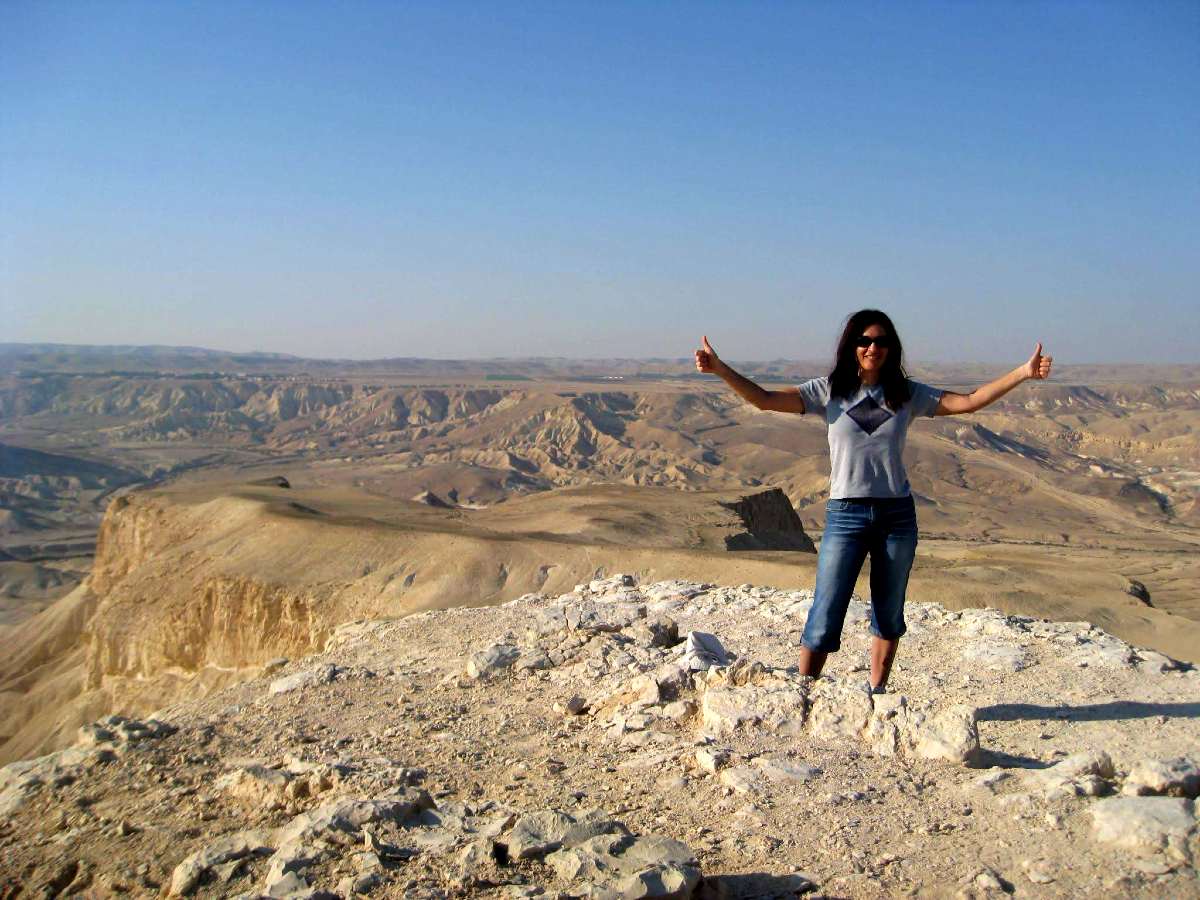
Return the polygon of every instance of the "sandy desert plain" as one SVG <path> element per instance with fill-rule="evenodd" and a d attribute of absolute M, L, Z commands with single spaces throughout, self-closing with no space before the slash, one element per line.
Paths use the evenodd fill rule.
<path fill-rule="evenodd" d="M 828 457 L 823 424 L 810 418 L 756 411 L 711 377 L 696 375 L 689 360 L 387 360 L 365 363 L 179 349 L 0 345 L 0 763 L 71 748 L 81 727 L 111 713 L 142 717 L 236 692 L 274 667 L 326 652 L 347 623 L 396 623 L 414 614 L 559 596 L 620 572 L 645 585 L 681 580 L 718 590 L 749 586 L 778 593 L 811 590 L 827 489 Z M 923 534 L 908 597 L 946 612 L 990 608 L 1022 620 L 1089 623 L 1136 647 L 1167 655 L 1178 675 L 1200 661 L 1200 366 L 1058 365 L 1050 382 L 1025 384 L 982 413 L 918 421 L 909 435 L 907 458 Z M 86 829 L 108 835 L 113 822 L 46 789 L 38 815 L 63 816 L 37 840 L 15 831 L 16 812 L 0 832 L 13 862 L 3 873 L 9 897 L 36 883 L 46 896 L 77 891 L 167 890 L 174 857 L 145 872 L 110 875 L 87 857 L 111 852 Z M 954 891 L 987 895 L 992 885 L 933 867 L 899 881 L 860 879 L 820 889 L 853 897 L 938 891 L 929 881 L 949 878 Z M 1197 890 L 1176 862 L 1106 874 L 1107 891 L 1152 895 Z M 730 364 L 767 387 L 792 384 L 826 371 L 821 361 Z M 914 378 L 964 392 L 1000 373 L 1004 366 L 910 367 Z M 522 882 L 458 882 L 450 888 L 382 880 L 383 896 L 516 891 Z M 1180 682 L 1181 733 L 1163 744 L 1175 747 L 1197 737 L 1196 681 Z M 1000 891 L 1070 895 L 1087 881 L 997 879 Z M 245 894 L 258 857 L 247 851 L 224 887 L 202 878 L 204 895 Z M 893 690 L 920 695 L 920 669 L 907 665 L 902 644 Z M 728 873 L 771 860 L 771 848 L 742 863 L 717 848 L 712 864 Z M 848 652 L 831 662 L 830 678 L 852 679 L 861 662 Z M 726 881 L 722 896 L 754 896 L 753 882 Z M 64 864 L 62 832 L 83 850 Z M 442 675 L 458 670 L 443 658 L 428 666 Z M 186 841 L 199 848 L 204 829 L 192 829 Z M 419 639 L 419 615 L 405 639 Z M 858 594 L 869 596 L 865 569 Z"/>

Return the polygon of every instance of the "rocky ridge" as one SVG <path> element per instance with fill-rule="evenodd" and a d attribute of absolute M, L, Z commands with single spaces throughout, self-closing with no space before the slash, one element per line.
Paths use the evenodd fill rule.
<path fill-rule="evenodd" d="M 811 594 L 674 581 L 638 585 L 617 575 L 553 598 L 529 594 L 500 607 L 451 609 L 388 622 L 357 621 L 336 628 L 316 657 L 274 660 L 254 679 L 138 721 L 112 716 L 82 730 L 76 746 L 0 769 L 0 876 L 6 897 L 159 892 L 178 896 L 359 896 L 761 897 L 819 893 L 841 896 L 1197 896 L 1200 673 L 1152 651 L 1138 650 L 1085 623 L 1064 623 L 914 602 L 890 693 L 873 696 L 864 688 L 868 606 L 853 601 L 842 651 L 819 680 L 800 677 L 792 664 Z"/>

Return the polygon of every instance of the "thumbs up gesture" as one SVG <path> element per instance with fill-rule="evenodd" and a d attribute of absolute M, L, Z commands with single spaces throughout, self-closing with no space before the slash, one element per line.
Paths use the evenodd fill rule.
<path fill-rule="evenodd" d="M 1028 378 L 1040 380 L 1047 378 L 1050 374 L 1053 358 L 1050 356 L 1043 356 L 1042 350 L 1043 350 L 1042 344 L 1038 341 L 1035 351 L 1024 367 L 1025 374 Z"/>
<path fill-rule="evenodd" d="M 697 370 L 702 373 L 715 373 L 717 368 L 721 363 L 716 353 L 707 340 L 706 335 L 702 339 L 702 346 L 695 351 L 695 362 Z"/>

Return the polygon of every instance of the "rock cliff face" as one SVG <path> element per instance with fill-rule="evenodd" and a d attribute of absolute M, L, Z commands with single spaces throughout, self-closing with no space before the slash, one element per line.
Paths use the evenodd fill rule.
<path fill-rule="evenodd" d="M 815 546 L 804 530 L 803 525 L 787 497 L 781 489 L 777 488 L 742 497 L 737 501 L 722 505 L 738 514 L 744 523 L 746 532 L 726 537 L 726 546 L 731 550 L 800 550 L 815 553 Z"/>
<path fill-rule="evenodd" d="M 80 730 L 71 748 L 0 768 L 0 880 L 14 897 L 158 892 L 173 896 L 787 897 L 814 891 L 841 897 L 1198 896 L 1199 676 L 1193 668 L 1118 640 L 1089 625 L 911 602 L 908 631 L 887 694 L 865 690 L 869 608 L 852 600 L 842 647 L 821 679 L 802 678 L 793 665 L 796 641 L 812 600 L 810 592 L 614 575 L 557 595 L 528 594 L 497 607 L 433 611 L 390 622 L 357 621 L 335 628 L 318 655 L 273 661 L 259 677 L 165 709 L 152 719 L 105 718 Z"/>

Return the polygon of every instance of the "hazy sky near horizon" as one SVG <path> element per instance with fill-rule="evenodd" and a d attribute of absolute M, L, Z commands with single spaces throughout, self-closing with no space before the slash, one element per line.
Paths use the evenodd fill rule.
<path fill-rule="evenodd" d="M 113 2 L 8 2 L 0 6 L 0 341 L 187 345 L 328 357 L 688 356 L 704 333 L 727 359 L 827 357 L 846 313 L 875 305 L 893 314 L 911 361 L 1023 362 L 1038 338 L 1061 362 L 1197 362 L 1200 327 L 1200 2 L 778 3 L 505 3 Z"/>

